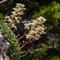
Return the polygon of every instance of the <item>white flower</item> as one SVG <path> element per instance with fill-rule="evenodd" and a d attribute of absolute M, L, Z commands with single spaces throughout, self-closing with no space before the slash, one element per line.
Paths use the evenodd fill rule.
<path fill-rule="evenodd" d="M 21 15 L 23 15 L 25 10 L 26 10 L 25 5 L 23 4 L 17 3 L 15 8 L 13 8 L 13 11 L 12 11 L 10 16 L 6 16 L 4 21 L 7 22 L 8 21 L 10 25 L 8 25 L 12 28 L 13 28 L 17 29 L 16 24 L 19 24 L 20 22 L 21 19 L 22 21 L 21 17 L 22 19 Z M 27 26 L 25 27 L 29 29 L 29 27 Z"/>
<path fill-rule="evenodd" d="M 20 21 L 18 20 L 15 21 L 18 23 L 20 23 Z"/>
<path fill-rule="evenodd" d="M 32 35 L 26 35 L 26 37 L 28 40 L 31 36 Z"/>
<path fill-rule="evenodd" d="M 17 12 L 18 15 L 23 15 L 25 13 L 21 12 Z"/>
<path fill-rule="evenodd" d="M 23 4 L 17 3 L 16 6 L 17 8 L 17 6 L 20 7 L 25 7 L 25 5 Z"/>
<path fill-rule="evenodd" d="M 40 20 L 44 22 L 47 20 L 43 17 L 41 16 L 39 17 L 35 20 Z"/>
<path fill-rule="evenodd" d="M 17 15 L 15 11 L 10 12 L 14 15 Z"/>
<path fill-rule="evenodd" d="M 32 30 L 28 32 L 30 33 L 29 34 L 33 35 L 34 33 L 34 31 Z"/>
<path fill-rule="evenodd" d="M 29 29 L 29 33 L 26 35 L 28 38 L 29 39 L 35 38 L 33 39 L 38 40 L 41 36 L 41 34 L 45 34 L 45 30 L 44 32 L 45 28 L 45 27 L 43 23 L 47 20 L 46 19 L 42 17 L 38 17 L 36 20 L 32 20 L 32 22 L 23 24 L 25 25 L 25 29 Z"/>
<path fill-rule="evenodd" d="M 9 16 L 5 16 L 5 18 L 6 20 L 10 18 Z"/>
<path fill-rule="evenodd" d="M 25 25 L 25 29 L 29 29 L 29 24 L 23 24 Z"/>
<path fill-rule="evenodd" d="M 12 21 L 10 17 L 8 21 L 11 22 L 12 22 Z"/>
<path fill-rule="evenodd" d="M 35 20 L 33 20 L 33 23 L 36 23 L 34 24 L 39 23 Z"/>
<path fill-rule="evenodd" d="M 19 18 L 20 17 L 15 17 L 15 20 L 18 20 Z"/>

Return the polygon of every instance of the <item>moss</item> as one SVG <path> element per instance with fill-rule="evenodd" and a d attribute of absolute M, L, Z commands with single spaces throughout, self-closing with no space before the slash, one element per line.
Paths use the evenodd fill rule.
<path fill-rule="evenodd" d="M 4 15 L 2 14 L 0 14 L 0 30 L 3 34 L 7 41 L 9 41 L 11 45 L 9 52 L 11 57 L 11 60 L 15 60 L 14 57 L 17 58 L 17 56 L 19 60 L 20 60 L 20 57 L 18 55 L 18 49 L 17 51 L 18 47 L 18 44 L 16 38 L 16 37 L 12 31 L 11 30 L 5 22 L 4 24 Z"/>
<path fill-rule="evenodd" d="M 60 4 L 59 3 L 54 1 L 55 2 L 53 2 L 50 4 L 46 6 L 41 6 L 38 12 L 35 12 L 35 14 L 33 14 L 32 18 L 34 19 L 39 16 L 41 16 L 41 15 L 51 19 L 52 18 L 56 20 L 57 18 L 57 20 L 60 19 L 59 15 L 60 17 L 60 10 L 59 12 L 60 8 L 60 6 L 59 8 Z"/>
<path fill-rule="evenodd" d="M 49 59 L 50 60 L 60 60 L 60 57 L 56 56 L 54 56 Z"/>

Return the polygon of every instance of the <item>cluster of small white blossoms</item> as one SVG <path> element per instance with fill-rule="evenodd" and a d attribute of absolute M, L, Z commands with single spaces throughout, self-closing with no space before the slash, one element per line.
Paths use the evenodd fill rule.
<path fill-rule="evenodd" d="M 23 16 L 25 9 L 26 11 L 25 5 L 20 3 L 17 3 L 15 8 L 13 8 L 13 11 L 12 11 L 10 16 L 6 16 L 5 19 L 5 21 L 11 22 L 10 23 L 14 29 L 15 28 L 17 27 L 15 25 L 19 23 L 20 23 L 21 17 L 22 14 Z"/>
<path fill-rule="evenodd" d="M 26 28 L 29 32 L 26 36 L 27 39 L 33 39 L 37 40 L 42 36 L 40 35 L 45 34 L 45 31 L 44 31 L 46 28 L 43 23 L 47 20 L 43 17 L 42 16 L 38 17 L 35 21 L 34 19 L 33 21 L 29 23 L 25 23 L 24 26 L 25 24 L 25 30 Z"/>

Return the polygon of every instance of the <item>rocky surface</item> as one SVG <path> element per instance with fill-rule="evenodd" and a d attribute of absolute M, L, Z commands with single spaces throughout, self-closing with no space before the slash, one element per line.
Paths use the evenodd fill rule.
<path fill-rule="evenodd" d="M 6 55 L 8 50 L 10 46 L 10 43 L 6 41 L 3 37 L 1 33 L 0 34 L 0 60 L 7 60 L 8 59 L 9 60 L 9 57 Z"/>

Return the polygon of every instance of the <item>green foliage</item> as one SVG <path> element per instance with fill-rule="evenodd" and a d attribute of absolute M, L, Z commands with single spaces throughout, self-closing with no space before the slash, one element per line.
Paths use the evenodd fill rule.
<path fill-rule="evenodd" d="M 11 45 L 9 53 L 10 53 L 11 59 L 12 60 L 14 60 L 18 58 L 18 60 L 20 60 L 20 57 L 18 55 L 18 49 L 17 51 L 18 47 L 18 46 L 16 38 L 14 34 L 11 30 L 6 23 L 4 23 L 3 19 L 4 15 L 1 14 L 0 17 L 0 32 L 2 32 L 7 41 L 10 42 Z"/>
<path fill-rule="evenodd" d="M 1 12 L 0 14 L 0 19 L 1 21 L 4 17 L 4 16 Z"/>
<path fill-rule="evenodd" d="M 35 14 L 32 15 L 32 17 L 33 19 L 36 19 L 37 17 L 42 16 L 46 17 L 47 18 L 47 22 L 46 25 L 47 25 L 47 30 L 51 30 L 51 31 L 47 32 L 47 34 L 50 33 L 52 31 L 52 34 L 54 32 L 54 35 L 55 35 L 55 31 L 57 34 L 60 34 L 56 32 L 59 32 L 60 29 L 59 29 L 60 27 L 59 27 L 59 21 L 60 21 L 60 3 L 54 1 L 54 2 L 51 2 L 51 4 L 48 5 L 43 5 L 39 7 L 39 10 L 35 12 Z M 33 54 L 27 55 L 24 58 L 21 59 L 24 60 L 25 58 L 26 60 L 30 59 L 30 60 L 60 60 L 59 56 L 55 56 L 53 55 L 53 57 L 50 56 L 50 55 L 48 55 L 47 51 L 49 51 L 48 48 L 42 47 L 42 48 L 40 48 L 40 50 L 38 52 L 34 52 Z M 50 45 L 54 45 L 56 43 L 57 45 L 59 45 L 59 47 L 55 49 L 57 49 L 60 50 L 59 47 L 60 47 L 59 41 L 60 42 L 60 37 L 57 37 L 56 36 L 54 37 L 54 40 L 51 40 L 50 38 L 49 42 L 51 42 Z M 44 39 L 45 40 L 44 45 L 46 41 L 48 43 L 46 40 L 46 39 Z M 60 35 L 57 35 L 57 36 L 60 36 Z M 29 56 L 27 57 L 27 56 Z M 54 48 L 53 48 L 54 49 Z M 54 53 L 54 52 L 53 52 Z M 49 57 L 50 57 L 50 58 Z M 48 59 L 49 58 L 49 59 Z"/>
<path fill-rule="evenodd" d="M 57 2 L 52 2 L 52 3 L 46 6 L 41 6 L 38 12 L 37 12 L 32 16 L 34 19 L 39 16 L 42 15 L 40 16 L 44 16 L 50 19 L 57 20 L 59 20 L 60 19 L 59 15 L 60 17 L 60 6 L 59 8 L 60 4 Z"/>
<path fill-rule="evenodd" d="M 40 51 L 34 52 L 33 56 L 34 60 L 43 60 L 44 58 L 43 57 L 47 55 L 47 50 L 49 49 L 45 48 L 41 48 L 38 50 Z"/>
<path fill-rule="evenodd" d="M 58 56 L 54 56 L 49 59 L 50 60 L 60 60 L 60 57 Z"/>
<path fill-rule="evenodd" d="M 28 54 L 20 60 L 29 60 L 27 59 L 32 60 L 44 60 L 44 59 L 47 54 L 47 50 L 49 49 L 45 48 L 39 48 L 38 51 L 33 51 L 33 53 L 32 54 Z"/>
<path fill-rule="evenodd" d="M 47 5 L 42 5 L 39 9 L 39 10 L 35 12 L 36 13 L 32 15 L 33 20 L 34 19 L 39 16 L 45 16 L 43 17 L 47 18 L 47 24 L 46 25 L 48 30 L 51 30 L 57 32 L 53 29 L 56 29 L 58 32 L 60 29 L 59 30 L 60 18 L 60 3 L 59 3 L 55 1 L 52 1 L 54 2 L 50 2 L 52 3 Z"/>
<path fill-rule="evenodd" d="M 48 55 L 47 51 L 49 51 L 47 46 L 47 49 L 46 46 L 39 48 L 39 51 L 36 51 L 31 54 L 28 54 L 24 57 L 20 58 L 20 55 L 18 55 L 19 51 L 17 50 L 18 48 L 18 44 L 16 40 L 16 36 L 14 34 L 11 30 L 9 26 L 11 25 L 9 24 L 4 23 L 3 19 L 4 21 L 4 16 L 1 12 L 0 14 L 0 30 L 3 34 L 7 41 L 9 41 L 11 43 L 11 47 L 9 51 L 9 52 L 11 59 L 12 60 L 21 60 L 19 59 L 24 60 L 60 60 L 60 57 L 55 55 L 49 56 L 51 55 Z M 53 1 L 55 2 L 51 2 L 51 4 L 47 5 L 42 5 L 40 6 L 38 11 L 34 12 L 36 13 L 32 15 L 33 20 L 34 19 L 38 17 L 39 16 L 43 16 L 47 18 L 47 24 L 46 22 L 47 27 L 48 28 L 46 29 L 51 31 L 48 32 L 47 30 L 47 33 L 49 35 L 48 33 L 52 33 L 50 32 L 52 31 L 53 34 L 53 31 L 55 36 L 53 40 L 51 38 L 48 43 L 44 37 L 43 39 L 45 40 L 44 45 L 46 43 L 51 45 L 55 45 L 53 44 L 55 43 L 59 46 L 55 49 L 60 50 L 60 35 L 59 30 L 60 32 L 60 25 L 59 27 L 60 21 L 60 3 Z M 31 3 L 26 5 L 30 5 L 29 6 L 30 9 L 37 6 L 39 5 L 34 6 L 36 5 L 31 2 L 28 3 Z M 20 0 L 20 2 L 23 2 L 23 0 Z M 56 31 L 57 35 L 56 37 L 55 33 Z M 54 31 L 55 31 L 55 32 L 54 33 Z M 58 32 L 58 33 L 57 34 L 57 32 Z M 41 40 L 40 39 L 40 41 L 41 41 Z M 53 47 L 53 49 L 54 49 L 54 48 Z"/>

